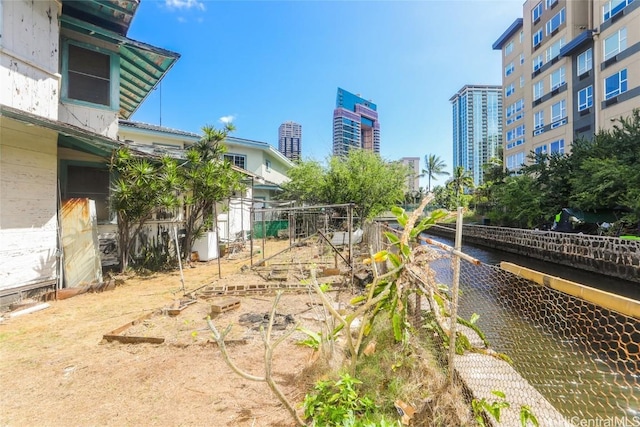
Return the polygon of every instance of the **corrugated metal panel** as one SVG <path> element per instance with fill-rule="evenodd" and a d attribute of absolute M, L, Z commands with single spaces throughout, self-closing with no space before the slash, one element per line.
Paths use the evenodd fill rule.
<path fill-rule="evenodd" d="M 65 287 L 76 287 L 95 282 L 99 283 L 103 281 L 99 247 L 95 201 L 88 199 L 70 199 L 63 201 L 61 210 L 62 236 L 64 259 L 64 277 Z"/>

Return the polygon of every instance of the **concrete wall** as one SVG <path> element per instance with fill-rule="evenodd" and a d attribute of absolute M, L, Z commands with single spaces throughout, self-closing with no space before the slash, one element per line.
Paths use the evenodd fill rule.
<path fill-rule="evenodd" d="M 57 132 L 27 125 L 0 116 L 0 293 L 22 286 L 56 280 L 57 274 L 57 208 L 56 204 L 57 184 Z"/>
<path fill-rule="evenodd" d="M 5 105 L 54 120 L 58 119 L 58 106 L 60 91 L 59 56 L 59 19 L 61 3 L 53 1 L 0 0 L 0 73 L 2 80 L 0 87 L 0 104 Z"/>
<path fill-rule="evenodd" d="M 524 255 L 539 259 L 637 282 L 640 282 L 640 242 L 627 240 L 611 237 L 506 228 L 485 226 L 465 225 L 463 229 L 463 240 L 469 242 L 505 251 Z M 429 233 L 453 236 L 455 225 L 431 227 Z"/>

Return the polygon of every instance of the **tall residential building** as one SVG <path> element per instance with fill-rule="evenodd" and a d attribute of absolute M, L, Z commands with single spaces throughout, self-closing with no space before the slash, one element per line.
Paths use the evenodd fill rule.
<path fill-rule="evenodd" d="M 287 121 L 279 126 L 278 137 L 278 150 L 290 160 L 301 160 L 301 149 L 302 129 L 300 124 L 291 121 Z"/>
<path fill-rule="evenodd" d="M 402 164 L 406 166 L 411 170 L 411 174 L 407 178 L 407 192 L 415 193 L 419 190 L 420 163 L 420 157 L 404 157 L 400 159 Z"/>
<path fill-rule="evenodd" d="M 461 166 L 472 175 L 475 185 L 480 185 L 483 181 L 483 165 L 498 154 L 498 150 L 502 143 L 502 86 L 488 85 L 465 85 L 451 98 L 453 122 L 453 168 Z"/>
<path fill-rule="evenodd" d="M 376 153 L 380 153 L 380 125 L 378 119 L 377 106 L 369 100 L 364 99 L 343 89 L 338 88 L 336 102 L 336 106 L 333 116 L 333 155 L 346 155 L 351 148 L 360 148 L 370 150 Z"/>
<path fill-rule="evenodd" d="M 527 0 L 523 6 L 523 18 L 517 18 L 492 46 L 502 52 L 503 71 L 505 140 L 504 145 L 504 164 L 510 170 L 517 170 L 526 162 L 529 153 L 569 153 L 573 141 L 581 137 L 590 138 L 601 129 L 610 129 L 615 118 L 628 116 L 634 108 L 640 108 L 640 0 Z"/>

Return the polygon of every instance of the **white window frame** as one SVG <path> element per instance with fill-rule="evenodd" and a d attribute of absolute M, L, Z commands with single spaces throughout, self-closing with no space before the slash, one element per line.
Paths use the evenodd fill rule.
<path fill-rule="evenodd" d="M 544 78 L 533 85 L 533 99 L 534 101 L 541 98 L 544 94 Z"/>
<path fill-rule="evenodd" d="M 563 119 L 567 117 L 566 108 L 566 100 L 564 99 L 556 103 L 551 106 L 551 122 L 552 124 Z"/>
<path fill-rule="evenodd" d="M 566 82 L 565 77 L 565 70 L 564 66 L 562 66 L 550 74 L 550 91 L 552 91 L 560 87 Z M 554 80 L 558 80 L 558 81 L 554 83 Z"/>
<path fill-rule="evenodd" d="M 539 129 L 544 128 L 544 110 L 540 110 L 540 111 L 534 113 L 534 130 L 538 130 Z"/>
<path fill-rule="evenodd" d="M 627 91 L 627 69 L 625 68 L 614 74 L 604 79 L 604 88 L 603 86 L 605 101 Z M 617 88 L 611 92 L 607 92 L 607 81 L 612 79 L 617 78 Z"/>
<path fill-rule="evenodd" d="M 549 144 L 550 152 L 551 154 L 555 153 L 564 154 L 564 139 L 559 139 L 555 141 L 553 141 Z M 557 150 L 554 150 L 554 144 L 557 144 Z"/>
<path fill-rule="evenodd" d="M 625 26 L 619 30 L 603 40 L 603 58 L 605 61 L 611 58 L 621 52 L 627 48 L 627 30 Z M 610 44 L 610 49 L 607 53 L 607 44 L 611 41 L 616 41 L 612 49 Z"/>
<path fill-rule="evenodd" d="M 514 47 L 514 43 L 515 42 L 511 41 L 505 46 L 504 55 L 506 57 L 513 51 Z"/>
<path fill-rule="evenodd" d="M 564 43 L 564 37 L 554 43 L 546 49 L 545 54 L 545 58 L 547 63 L 552 61 L 555 58 L 559 56 L 561 48 L 563 47 Z"/>
<path fill-rule="evenodd" d="M 546 35 L 548 36 L 552 34 L 556 30 L 565 22 L 566 18 L 566 12 L 564 7 L 559 12 L 550 19 L 546 24 Z"/>
<path fill-rule="evenodd" d="M 505 67 L 505 77 L 511 75 L 514 71 L 515 69 L 514 64 L 515 63 L 511 62 Z"/>
<path fill-rule="evenodd" d="M 593 63 L 592 48 L 589 48 L 577 57 L 577 76 L 580 76 L 591 70 Z"/>
<path fill-rule="evenodd" d="M 543 37 L 544 37 L 542 28 L 541 30 L 540 28 L 536 33 L 534 33 L 532 37 L 533 45 L 535 47 L 541 44 L 542 42 Z"/>
<path fill-rule="evenodd" d="M 532 10 L 532 22 L 536 22 L 542 16 L 543 12 L 543 5 L 541 0 Z"/>
<path fill-rule="evenodd" d="M 614 16 L 621 11 L 627 6 L 635 0 L 611 0 L 603 5 L 603 23 L 609 19 Z"/>
<path fill-rule="evenodd" d="M 550 9 L 556 4 L 558 0 L 545 0 L 545 3 L 546 9 Z"/>
<path fill-rule="evenodd" d="M 532 61 L 533 72 L 534 72 L 541 68 L 544 64 L 542 54 L 540 54 L 536 56 Z"/>
<path fill-rule="evenodd" d="M 584 88 L 578 92 L 578 111 L 582 111 L 590 108 L 593 104 L 593 86 L 589 86 Z M 584 98 L 584 101 L 581 99 Z"/>
<path fill-rule="evenodd" d="M 520 79 L 519 87 L 520 85 L 520 88 L 524 87 L 525 83 L 525 78 L 524 76 L 520 76 L 519 81 Z"/>
<path fill-rule="evenodd" d="M 506 87 L 505 90 L 505 97 L 509 97 L 511 95 L 515 92 L 515 88 L 514 83 L 512 83 Z"/>

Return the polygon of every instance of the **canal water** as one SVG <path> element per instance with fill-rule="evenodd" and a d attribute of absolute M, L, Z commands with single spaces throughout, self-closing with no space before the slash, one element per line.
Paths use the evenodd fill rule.
<path fill-rule="evenodd" d="M 591 287 L 613 293 L 633 299 L 640 300 L 640 283 L 629 281 L 553 263 L 548 262 L 520 255 L 475 245 L 463 244 L 462 251 L 469 255 L 478 259 L 486 264 L 497 265 L 503 261 L 509 262 L 554 276 L 582 284 Z M 427 233 L 423 233 L 424 236 L 454 247 L 454 241 L 446 237 L 431 235 Z"/>
<path fill-rule="evenodd" d="M 621 419 L 624 425 L 640 425 L 640 371 L 637 348 L 640 343 L 640 322 L 594 306 L 551 289 L 536 285 L 521 279 L 517 279 L 493 266 L 503 261 L 507 261 L 590 286 L 640 300 L 639 284 L 598 275 L 477 246 L 464 245 L 462 251 L 486 264 L 479 267 L 463 262 L 460 282 L 459 315 L 468 319 L 475 313 L 479 314 L 478 326 L 485 333 L 492 348 L 509 356 L 514 362 L 514 368 L 548 400 L 569 421 L 577 425 L 586 420 Z M 604 343 L 592 331 L 608 328 L 630 332 L 623 339 L 635 342 L 635 353 L 630 355 Z M 447 258 L 432 265 L 442 283 L 451 283 L 451 263 Z M 429 238 L 453 246 L 453 242 L 446 238 L 425 234 Z M 509 396 L 508 384 L 503 391 Z"/>

